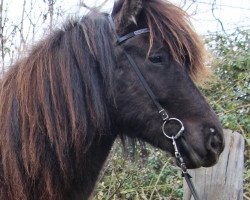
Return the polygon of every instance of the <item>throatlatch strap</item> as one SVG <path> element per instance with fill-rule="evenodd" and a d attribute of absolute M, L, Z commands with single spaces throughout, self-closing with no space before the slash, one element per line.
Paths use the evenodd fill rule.
<path fill-rule="evenodd" d="M 116 41 L 119 41 L 119 37 L 120 38 L 117 34 L 115 26 L 113 19 L 111 15 L 108 15 L 108 19 L 114 34 L 116 38 Z"/>

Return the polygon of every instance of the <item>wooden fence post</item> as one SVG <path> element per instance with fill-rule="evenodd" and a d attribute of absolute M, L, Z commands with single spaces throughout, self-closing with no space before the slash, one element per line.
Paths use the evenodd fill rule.
<path fill-rule="evenodd" d="M 201 168 L 193 170 L 189 170 L 191 175 L 198 194 L 201 200 L 243 200 L 243 181 L 244 159 L 244 140 L 243 136 L 238 133 L 227 129 L 228 130 L 224 130 L 225 140 L 225 148 L 223 152 L 220 157 L 219 162 L 215 166 L 208 168 Z M 187 185 L 184 180 L 184 193 L 183 200 L 194 200 Z"/>

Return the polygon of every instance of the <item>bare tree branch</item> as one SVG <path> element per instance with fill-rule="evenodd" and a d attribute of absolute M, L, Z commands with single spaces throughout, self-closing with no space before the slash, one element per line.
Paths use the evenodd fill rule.
<path fill-rule="evenodd" d="M 22 49 L 25 44 L 24 33 L 24 17 L 26 5 L 26 0 L 23 0 L 22 11 L 20 26 L 20 28 L 18 28 L 20 35 L 20 42 L 18 50 L 18 55 L 19 55 Z"/>
<path fill-rule="evenodd" d="M 83 7 L 89 10 L 94 11 L 100 11 L 103 7 L 108 1 L 109 0 L 104 0 L 100 5 L 92 7 L 88 6 L 84 1 L 85 0 L 81 1 L 80 2 L 79 6 L 82 7 Z"/>
<path fill-rule="evenodd" d="M 1 0 L 0 11 L 0 33 L 1 47 L 1 51 L 2 67 L 2 74 L 4 71 L 4 56 L 5 58 L 4 49 L 4 44 L 3 29 L 4 29 L 3 22 L 3 0 Z"/>
<path fill-rule="evenodd" d="M 49 26 L 51 32 L 53 25 L 54 8 L 55 0 L 48 0 L 49 11 L 50 21 L 50 25 Z"/>
<path fill-rule="evenodd" d="M 222 21 L 217 17 L 216 17 L 214 12 L 216 8 L 215 5 L 216 7 L 216 0 L 213 0 L 212 7 L 212 11 L 211 9 L 212 13 L 212 14 L 216 21 L 220 24 L 222 30 L 226 35 L 226 32 L 223 25 Z"/>

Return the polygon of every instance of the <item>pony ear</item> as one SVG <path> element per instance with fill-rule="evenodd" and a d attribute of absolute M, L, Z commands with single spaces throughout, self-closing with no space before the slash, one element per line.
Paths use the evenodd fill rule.
<path fill-rule="evenodd" d="M 131 25 L 137 25 L 137 19 L 143 7 L 143 0 L 119 0 L 119 1 L 115 3 L 113 8 L 112 15 L 114 19 L 118 33 L 122 33 L 128 29 Z"/>

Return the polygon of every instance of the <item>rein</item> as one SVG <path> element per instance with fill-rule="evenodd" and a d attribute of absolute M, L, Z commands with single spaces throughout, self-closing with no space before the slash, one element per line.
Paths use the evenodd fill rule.
<path fill-rule="evenodd" d="M 158 101 L 156 97 L 151 89 L 148 84 L 138 66 L 133 59 L 130 54 L 129 54 L 123 49 L 124 53 L 133 69 L 135 72 L 144 88 L 152 100 L 163 120 L 162 131 L 165 137 L 172 140 L 172 142 L 175 152 L 175 157 L 180 166 L 180 167 L 182 171 L 182 175 L 185 179 L 192 194 L 195 200 L 199 200 L 199 198 L 192 181 L 191 178 L 192 178 L 188 172 L 186 165 L 178 149 L 176 142 L 177 139 L 182 136 L 182 134 L 184 131 L 184 126 L 182 122 L 182 121 L 177 118 L 170 118 L 167 112 L 161 105 Z M 133 32 L 131 32 L 121 37 L 117 34 L 114 22 L 112 18 L 112 16 L 108 15 L 109 22 L 116 38 L 116 44 L 119 45 L 125 41 L 131 38 L 141 34 L 148 33 L 150 29 L 146 28 L 140 29 Z M 165 131 L 165 127 L 170 121 L 174 121 L 178 123 L 181 127 L 178 132 L 174 135 L 170 136 Z"/>

